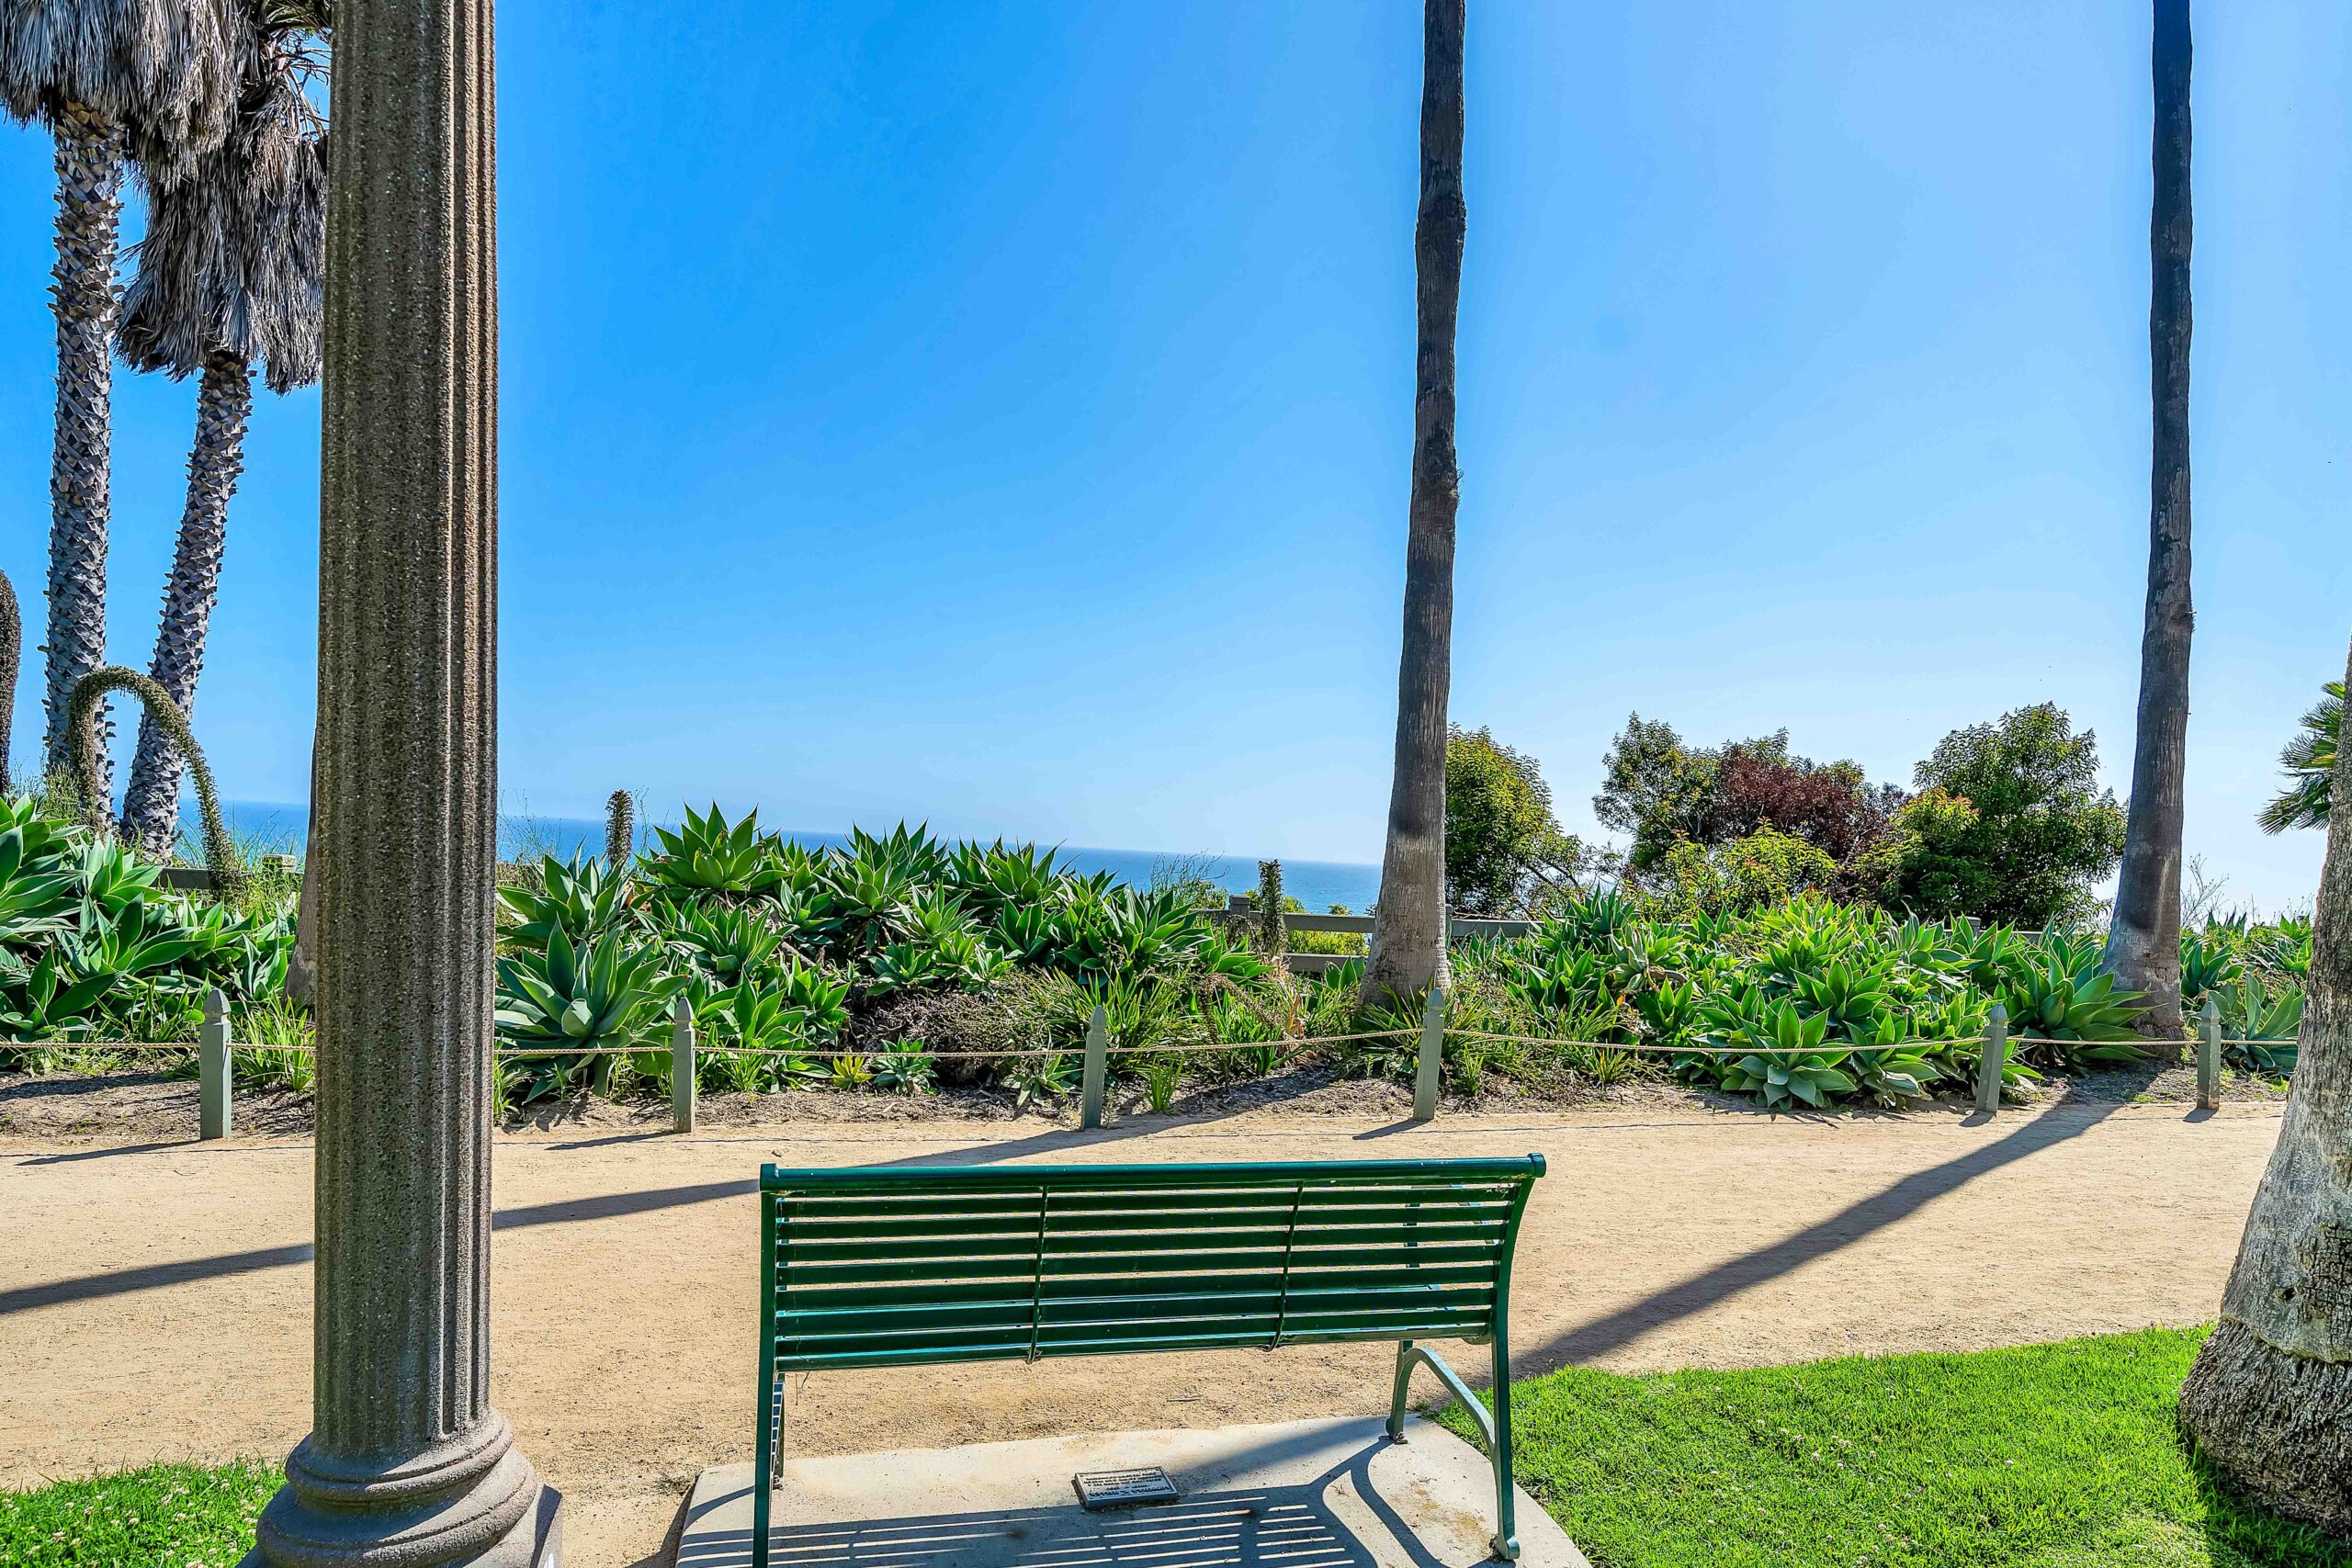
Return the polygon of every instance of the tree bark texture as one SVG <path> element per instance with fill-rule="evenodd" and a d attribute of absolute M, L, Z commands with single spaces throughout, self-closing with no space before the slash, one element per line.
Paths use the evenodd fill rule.
<path fill-rule="evenodd" d="M 553 1500 L 490 1400 L 489 1297 L 496 723 L 495 292 L 492 11 L 487 0 L 338 0 L 330 180 L 322 446 L 317 814 L 305 874 L 318 894 L 313 1429 L 288 1461 L 288 1483 L 265 1511 L 252 1562 L 298 1568 L 545 1563 L 553 1551 Z"/>
<path fill-rule="evenodd" d="M 2190 84 L 2191 45 L 2188 0 L 2154 0 L 2153 50 L 2154 117 L 2150 332 L 2153 414 L 2151 538 L 2140 688 L 2127 836 L 2105 962 L 2120 987 L 2147 993 L 2138 1026 L 2161 1059 L 2177 1061 L 2182 1052 L 2179 943 L 2186 743 L 2192 629 L 2189 392 L 2192 323 L 2190 263 L 2192 243 Z"/>
<path fill-rule="evenodd" d="M 104 664 L 109 489 L 111 353 L 118 297 L 115 281 L 125 141 L 120 127 L 76 104 L 66 104 L 54 118 L 57 200 L 52 298 L 57 336 L 56 400 L 51 490 L 52 508 L 47 588 L 44 770 L 59 775 L 71 770 L 72 742 L 67 720 L 72 691 L 80 678 Z M 111 737 L 111 720 L 101 717 L 101 782 L 111 787 L 105 746 Z"/>
<path fill-rule="evenodd" d="M 228 508 L 243 467 L 244 438 L 252 403 L 251 372 L 244 359 L 225 351 L 210 356 L 199 380 L 196 428 L 188 466 L 188 488 L 166 590 L 150 673 L 184 716 L 191 717 L 223 555 Z M 185 759 L 158 725 L 149 716 L 141 722 L 122 816 L 124 835 L 158 858 L 169 853 L 177 836 L 179 798 Z"/>
<path fill-rule="evenodd" d="M 2224 1297 L 2219 1325 L 2201 1350 L 2182 1392 L 2182 1421 L 2200 1450 L 2238 1490 L 2278 1512 L 2352 1540 L 2352 772 L 2340 758 L 2335 772 L 2327 848 L 2314 923 L 2313 953 L 2298 1062 L 2278 1141 L 2256 1194 Z"/>
<path fill-rule="evenodd" d="M 1466 222 L 1463 181 L 1465 0 L 1426 0 L 1425 63 L 1420 123 L 1420 197 L 1415 239 L 1418 327 L 1414 441 L 1392 795 L 1370 968 L 1363 989 L 1366 1001 L 1396 1005 L 1445 978 L 1444 819 L 1453 579 L 1460 480 L 1455 446 L 1455 338 Z"/>

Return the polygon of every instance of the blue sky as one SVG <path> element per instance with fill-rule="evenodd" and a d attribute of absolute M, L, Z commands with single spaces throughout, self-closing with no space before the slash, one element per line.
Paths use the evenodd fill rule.
<path fill-rule="evenodd" d="M 1406 3 L 801 4 L 508 0 L 502 6 L 503 781 L 510 807 L 579 815 L 614 787 L 762 806 L 772 821 L 819 829 L 927 817 L 937 829 L 1160 849 L 1374 860 L 1386 806 L 1409 441 L 1419 6 Z M 2147 6 L 2131 2 L 1473 4 L 1469 40 L 1468 240 L 1460 341 L 1463 485 L 1453 712 L 1543 759 L 1570 828 L 1588 828 L 1600 751 L 1634 708 L 1707 742 L 1788 726 L 1796 749 L 1899 781 L 1948 728 L 2049 698 L 2098 732 L 2110 781 L 2126 783 L 2146 542 Z M 2352 10 L 2326 0 L 2199 6 L 2195 407 L 2198 627 L 2188 845 L 2266 906 L 2309 898 L 2320 837 L 2265 840 L 2252 825 L 2297 714 L 2346 661 L 2352 364 Z M 259 408 L 197 724 L 232 796 L 300 797 L 313 691 L 317 399 L 311 392 Z M 0 562 L 39 620 L 49 437 L 50 150 L 38 132 L 0 132 Z M 194 389 L 127 374 L 119 379 L 112 646 L 143 664 L 178 509 Z M 19 751 L 39 735 L 36 671 L 18 694 Z"/>

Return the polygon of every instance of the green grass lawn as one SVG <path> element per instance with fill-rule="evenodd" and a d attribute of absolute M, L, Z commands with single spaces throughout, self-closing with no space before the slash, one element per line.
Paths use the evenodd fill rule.
<path fill-rule="evenodd" d="M 216 1469 L 187 1465 L 164 1465 L 93 1480 L 62 1482 L 26 1492 L 0 1492 L 0 1568 L 233 1568 L 251 1544 L 256 1517 L 282 1478 L 276 1465 L 242 1463 Z"/>
<path fill-rule="evenodd" d="M 1517 1385 L 1518 1475 L 1600 1568 L 2352 1568 L 2352 1554 L 2221 1495 L 2185 1456 L 2174 1430 L 2177 1393 L 2202 1335 L 2154 1331 L 1968 1354 L 1859 1359 L 1734 1372 L 1692 1371 L 1634 1378 L 1574 1369 Z M 234 1568 L 280 1475 L 276 1466 L 246 1463 L 214 1469 L 173 1465 L 0 1495 L 0 1568 Z"/>
<path fill-rule="evenodd" d="M 2352 1553 L 2223 1496 L 2187 1457 L 2176 1433 L 2177 1395 L 2203 1333 L 2154 1330 L 1969 1354 L 1856 1359 L 1731 1372 L 1696 1371 L 1633 1378 L 1577 1368 L 1514 1385 L 1517 1479 L 1557 1518 L 1598 1568 L 1880 1568 L 1883 1564 L 2035 1568 L 2327 1568 L 2352 1563 Z"/>

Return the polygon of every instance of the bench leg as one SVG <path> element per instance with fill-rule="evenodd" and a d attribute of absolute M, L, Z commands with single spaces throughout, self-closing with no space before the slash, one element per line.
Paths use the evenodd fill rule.
<path fill-rule="evenodd" d="M 1391 1442 L 1404 1441 L 1404 1426 L 1414 1359 L 1414 1342 L 1408 1339 L 1399 1342 L 1395 1368 L 1392 1404 L 1386 1425 L 1386 1436 Z"/>
<path fill-rule="evenodd" d="M 1386 1431 L 1391 1441 L 1403 1441 L 1406 1407 L 1411 1372 L 1416 1363 L 1427 1365 L 1455 1396 L 1478 1430 L 1490 1462 L 1496 1485 L 1498 1531 L 1489 1543 L 1493 1558 L 1514 1563 L 1521 1553 L 1515 1528 L 1515 1501 L 1512 1483 L 1508 1351 L 1498 1333 L 1494 1343 L 1495 1381 L 1490 1411 L 1438 1354 L 1409 1340 L 1399 1343 L 1391 1410 Z"/>
<path fill-rule="evenodd" d="M 1515 1501 L 1512 1473 L 1512 1447 L 1510 1401 L 1510 1371 L 1507 1348 L 1501 1334 L 1498 1332 L 1493 1344 L 1492 1421 L 1488 1448 L 1496 1484 L 1498 1533 L 1490 1544 L 1495 1558 L 1507 1562 L 1516 1562 L 1521 1553 L 1515 1529 Z"/>

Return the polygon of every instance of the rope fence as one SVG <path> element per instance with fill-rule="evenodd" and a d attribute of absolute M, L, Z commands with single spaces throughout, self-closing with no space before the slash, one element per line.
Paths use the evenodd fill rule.
<path fill-rule="evenodd" d="M 1097 1005 L 1088 1021 L 1082 1046 L 1022 1047 L 1002 1050 L 938 1051 L 905 1047 L 701 1045 L 684 998 L 673 1001 L 672 1038 L 625 1046 L 492 1047 L 495 1061 L 670 1056 L 674 1122 L 680 1132 L 694 1130 L 697 1055 L 841 1063 L 854 1059 L 872 1063 L 1008 1062 L 1081 1058 L 1081 1127 L 1100 1127 L 1104 1114 L 1111 1056 L 1188 1057 L 1239 1051 L 1272 1054 L 1281 1065 L 1314 1048 L 1373 1041 L 1418 1039 L 1413 1114 L 1416 1121 L 1435 1117 L 1448 1039 L 1570 1051 L 1673 1056 L 1825 1057 L 1980 1046 L 1975 1105 L 1987 1115 L 1997 1110 L 2005 1068 L 2017 1047 L 2078 1045 L 2086 1042 L 2008 1033 L 2005 1008 L 1994 1003 L 1985 1036 L 1864 1043 L 1838 1041 L 1795 1046 L 1586 1041 L 1446 1027 L 1442 990 L 1431 990 L 1419 1029 L 1396 1028 L 1318 1036 L 1283 1036 L 1260 1041 L 1181 1042 L 1144 1045 L 1110 1043 L 1106 1008 Z M 17 1041 L 5 1046 L 103 1055 L 122 1052 L 198 1053 L 205 1138 L 227 1136 L 232 1051 L 315 1055 L 315 1044 L 239 1043 L 231 1041 L 227 998 L 217 989 L 206 997 L 203 1035 L 195 1042 Z M 2290 1040 L 2222 1036 L 2218 1010 L 2209 1000 L 2200 1020 L 2196 1057 L 2199 1105 L 2209 1110 L 2219 1105 L 2222 1046 L 2284 1046 Z"/>
<path fill-rule="evenodd" d="M 1448 1026 L 1445 1038 L 1572 1049 L 1679 1055 L 1813 1055 L 1846 1051 L 1883 1051 L 1989 1043 L 1990 1037 L 1918 1038 L 1878 1045 L 1833 1041 L 1808 1047 L 1669 1045 L 1634 1042 L 1599 1042 L 1470 1031 Z M 1285 1036 L 1266 1041 L 1177 1043 L 1165 1045 L 1106 1046 L 1106 1055 L 1193 1055 L 1282 1047 L 1289 1049 L 1418 1035 L 1420 1031 L 1405 1029 L 1329 1036 Z M 147 1051 L 187 1053 L 198 1051 L 203 1043 L 55 1040 L 0 1041 L 0 1049 L 109 1053 Z M 887 1055 L 889 1047 L 814 1046 L 786 1047 L 697 1044 L 697 1054 L 767 1056 Z M 497 1048 L 492 1055 L 499 1059 L 647 1055 L 668 1052 L 666 1043 L 620 1047 Z M 961 1052 L 911 1051 L 901 1054 L 932 1061 L 999 1061 L 1080 1055 L 1082 1043 L 1064 1046 Z M 231 1042 L 233 1051 L 315 1054 L 315 1044 Z M 2006 1036 L 2011 1046 L 2113 1043 L 2052 1037 Z M 2214 1043 L 2225 1046 L 2293 1044 L 2293 1037 L 2222 1037 Z"/>

